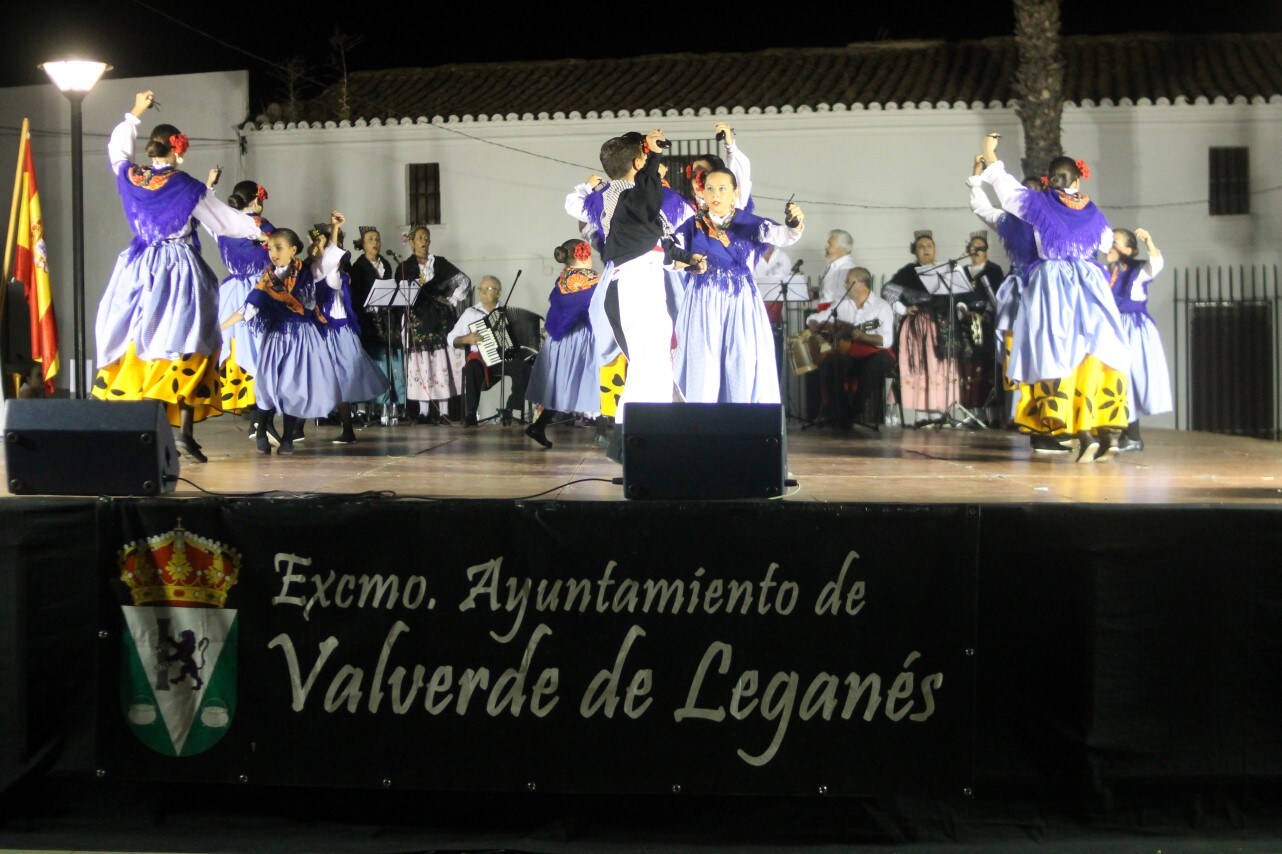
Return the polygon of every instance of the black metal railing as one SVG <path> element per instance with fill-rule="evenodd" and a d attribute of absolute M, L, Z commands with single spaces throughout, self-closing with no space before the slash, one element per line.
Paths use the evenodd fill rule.
<path fill-rule="evenodd" d="M 1180 428 L 1277 440 L 1282 416 L 1282 373 L 1279 369 L 1279 267 L 1268 265 L 1181 268 L 1175 270 L 1175 335 L 1172 363 L 1176 428 Z"/>

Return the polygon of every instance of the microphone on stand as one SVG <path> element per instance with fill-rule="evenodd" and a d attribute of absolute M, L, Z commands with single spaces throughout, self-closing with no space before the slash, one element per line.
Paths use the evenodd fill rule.
<path fill-rule="evenodd" d="M 791 273 L 795 274 L 799 273 L 802 267 L 803 263 L 803 259 L 798 259 L 793 265 L 791 269 Z"/>

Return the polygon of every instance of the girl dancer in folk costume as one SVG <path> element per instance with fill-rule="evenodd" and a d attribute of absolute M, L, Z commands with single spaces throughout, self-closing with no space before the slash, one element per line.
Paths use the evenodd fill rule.
<path fill-rule="evenodd" d="M 1138 418 L 1172 411 L 1172 403 L 1169 370 L 1156 323 L 1147 310 L 1149 285 L 1165 266 L 1163 256 L 1147 231 L 1115 229 L 1114 244 L 1107 255 L 1111 288 L 1128 335 L 1131 353 L 1131 412 L 1133 417 L 1120 440 L 1119 451 L 1143 451 Z M 1149 260 L 1141 263 L 1135 257 L 1138 242 L 1144 242 Z"/>
<path fill-rule="evenodd" d="M 471 280 L 446 259 L 430 252 L 431 236 L 429 228 L 419 225 L 413 228 L 410 235 L 412 254 L 398 266 L 396 279 L 421 283 L 422 289 L 409 313 L 410 331 L 410 352 L 407 365 L 407 395 L 409 399 L 429 402 L 431 412 L 421 412 L 425 419 L 448 423 L 449 419 L 440 405 L 462 394 L 463 352 L 447 345 L 446 338 L 456 320 L 455 308 L 466 299 L 471 287 Z"/>
<path fill-rule="evenodd" d="M 920 412 L 941 411 L 953 400 L 958 399 L 958 377 L 954 354 L 947 353 L 949 316 L 947 301 L 933 299 L 921 277 L 920 268 L 929 268 L 935 265 L 936 249 L 931 230 L 915 231 L 910 248 L 916 259 L 896 272 L 887 284 L 900 286 L 902 298 L 890 300 L 896 314 L 905 317 L 899 332 L 900 347 L 898 355 L 904 406 Z"/>
<path fill-rule="evenodd" d="M 172 125 L 158 125 L 145 146 L 151 165 L 135 166 L 131 161 L 141 115 L 153 104 L 152 91 L 137 93 L 132 110 L 113 131 L 108 146 L 109 159 L 134 238 L 118 260 L 99 306 L 95 331 L 99 369 L 91 394 L 105 400 L 155 399 L 167 404 L 171 424 L 182 427 L 176 445 L 185 456 L 199 462 L 207 461 L 194 437 L 193 424 L 220 411 L 218 363 L 221 341 L 218 325 L 216 276 L 201 257 L 193 224 L 197 219 L 215 235 L 261 240 L 261 231 L 252 218 L 223 204 L 202 183 L 175 168 L 188 146 L 187 138 Z"/>
<path fill-rule="evenodd" d="M 994 189 L 1003 209 L 1030 224 L 1034 230 L 1039 260 L 1031 267 L 1013 325 L 1009 377 L 1020 385 L 1016 425 L 1033 436 L 1034 448 L 1054 444 L 1070 448 L 1075 441 L 1079 463 L 1107 459 L 1116 451 L 1113 436 L 1129 422 L 1128 383 L 1130 356 L 1126 333 L 1102 268 L 1094 261 L 1094 254 L 1112 245 L 1113 235 L 1102 212 L 1079 191 L 1081 180 L 1089 175 L 1083 164 L 1066 157 L 1055 158 L 1048 168 L 1048 189 L 1040 191 L 1029 190 L 1008 174 L 996 156 L 997 133 L 984 139 L 984 181 Z"/>
<path fill-rule="evenodd" d="M 544 407 L 539 417 L 525 429 L 525 434 L 544 447 L 552 446 L 545 433 L 546 425 L 555 411 L 594 414 L 600 409 L 600 385 L 593 330 L 588 318 L 593 292 L 601 277 L 591 267 L 592 249 L 586 241 L 574 238 L 554 249 L 554 259 L 564 266 L 549 297 L 549 308 L 545 322 L 548 337 L 535 360 L 525 398 Z"/>
<path fill-rule="evenodd" d="M 351 266 L 351 300 L 359 321 L 362 346 L 393 381 L 396 401 L 405 402 L 406 387 L 404 359 L 399 353 L 394 356 L 389 350 L 390 346 L 388 325 L 379 310 L 364 308 L 375 281 L 392 279 L 394 271 L 392 263 L 382 257 L 381 235 L 377 227 L 359 226 L 359 237 L 354 243 L 356 251 Z M 378 398 L 376 402 L 384 405 L 388 403 L 391 391 Z M 389 334 L 395 338 L 397 332 L 393 331 Z"/>
<path fill-rule="evenodd" d="M 217 240 L 221 257 L 229 275 L 219 285 L 218 315 L 223 336 L 223 358 L 219 373 L 222 383 L 222 407 L 224 411 L 238 412 L 249 409 L 252 419 L 257 413 L 253 376 L 256 371 L 258 340 L 243 321 L 241 310 L 249 293 L 269 260 L 266 248 L 259 242 L 243 238 L 220 236 Z M 238 182 L 228 200 L 228 205 L 251 216 L 265 235 L 272 231 L 271 223 L 262 217 L 263 204 L 268 198 L 267 190 L 252 180 Z M 251 420 L 249 438 L 256 438 L 256 423 Z"/>
<path fill-rule="evenodd" d="M 326 283 L 313 278 L 313 264 L 304 263 L 302 242 L 292 229 L 282 228 L 273 232 L 268 241 L 269 262 L 247 298 L 244 314 L 246 320 L 261 337 L 256 382 L 260 413 L 257 447 L 261 453 L 270 453 L 269 435 L 274 411 L 279 410 L 285 415 L 278 454 L 292 454 L 296 423 L 301 418 L 324 418 L 342 403 L 342 393 L 332 359 L 321 328 L 326 322 L 317 305 L 333 298 Z"/>
<path fill-rule="evenodd" d="M 982 154 L 976 156 L 972 177 L 967 178 L 972 212 L 993 229 L 1001 241 L 1011 265 L 1007 275 L 997 290 L 993 325 L 1002 347 L 1002 386 L 1007 396 L 1006 412 L 1009 418 L 1013 419 L 1018 398 L 1014 393 L 1019 386 L 1009 380 L 1008 369 L 1011 334 L 1027 272 L 1038 260 L 1036 240 L 1032 226 L 1020 219 L 993 206 L 984 188 L 984 183 L 980 177 L 985 166 Z M 1069 450 L 1052 441 L 1036 451 L 1067 454 Z M 1025 188 L 1036 191 L 1045 188 L 1038 178 L 1026 178 L 1022 183 Z"/>
<path fill-rule="evenodd" d="M 794 204 L 787 205 L 787 226 L 734 207 L 737 193 L 734 175 L 728 170 L 714 170 L 705 177 L 703 192 L 704 207 L 678 230 L 677 239 L 687 250 L 707 258 L 707 273 L 687 276 L 685 296 L 677 314 L 674 376 L 687 401 L 707 403 L 780 403 L 780 394 L 773 333 L 751 270 L 767 246 L 790 246 L 802 237 L 804 213 Z"/>
<path fill-rule="evenodd" d="M 349 444 L 355 441 L 351 403 L 371 400 L 384 393 L 388 386 L 387 378 L 361 344 L 361 328 L 353 302 L 349 274 L 341 270 L 345 256 L 337 237 L 346 218 L 339 212 L 333 210 L 328 228 L 319 225 L 313 232 L 312 274 L 315 281 L 324 282 L 330 297 L 320 305 L 325 321 L 325 343 L 329 351 L 342 395 L 342 402 L 338 407 L 342 433 L 332 441 L 336 444 Z"/>

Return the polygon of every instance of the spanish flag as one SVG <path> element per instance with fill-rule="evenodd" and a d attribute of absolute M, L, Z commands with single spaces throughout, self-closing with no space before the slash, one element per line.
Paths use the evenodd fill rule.
<path fill-rule="evenodd" d="M 20 193 L 13 278 L 23 283 L 25 296 L 29 307 L 32 358 L 41 365 L 46 394 L 53 391 L 52 379 L 59 370 L 58 336 L 48 266 L 48 259 L 39 197 L 30 142 L 30 134 L 24 121 L 19 156 L 19 186 L 14 189 Z"/>

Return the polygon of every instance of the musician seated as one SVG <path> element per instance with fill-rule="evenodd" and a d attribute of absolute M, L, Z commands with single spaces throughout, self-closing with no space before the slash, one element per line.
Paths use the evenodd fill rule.
<path fill-rule="evenodd" d="M 498 309 L 502 293 L 502 283 L 495 276 L 484 276 L 480 281 L 478 292 L 479 303 L 464 310 L 448 336 L 449 345 L 468 351 L 463 371 L 465 394 L 464 427 L 474 427 L 477 423 L 477 410 L 481 393 L 497 384 L 501 378 L 511 385 L 504 407 L 500 408 L 499 415 L 504 426 L 511 423 L 513 410 L 520 416 L 524 409 L 525 395 L 530 373 L 530 364 L 523 350 L 501 358 L 493 341 L 486 341 L 483 333 L 472 330 L 472 325 L 489 317 Z M 487 366 L 483 349 L 490 350 L 490 360 L 494 363 Z"/>
<path fill-rule="evenodd" d="M 895 316 L 891 306 L 872 291 L 872 276 L 866 268 L 856 267 L 848 271 L 845 281 L 845 296 L 827 309 L 807 318 L 808 328 L 829 338 L 833 345 L 832 353 L 820 364 L 820 383 L 825 404 L 819 419 L 835 427 L 848 428 L 857 416 L 864 411 L 873 392 L 881 387 L 895 360 L 889 349 L 894 345 Z M 845 381 L 852 378 L 858 381 L 852 398 L 846 394 Z"/>

